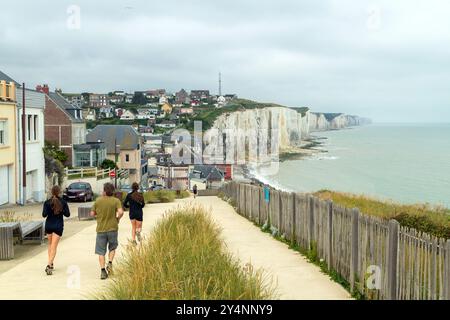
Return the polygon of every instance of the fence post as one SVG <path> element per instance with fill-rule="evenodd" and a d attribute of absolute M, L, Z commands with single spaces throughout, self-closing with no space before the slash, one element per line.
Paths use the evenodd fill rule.
<path fill-rule="evenodd" d="M 444 272 L 443 276 L 444 278 L 443 284 L 444 282 L 443 294 L 443 298 L 446 300 L 450 300 L 450 239 L 448 239 L 445 244 L 444 268 Z"/>
<path fill-rule="evenodd" d="M 83 171 L 84 171 L 82 167 L 80 170 L 81 174 L 81 178 L 83 178 Z"/>
<path fill-rule="evenodd" d="M 332 223 L 333 207 L 333 203 L 330 199 L 328 202 L 328 255 L 327 259 L 328 265 L 328 269 L 331 270 L 332 268 L 332 241 L 333 243 L 332 238 L 333 234 L 332 233 Z"/>
<path fill-rule="evenodd" d="M 309 195 L 309 224 L 308 228 L 309 230 L 309 249 L 312 249 L 312 245 L 314 237 L 314 203 L 315 205 L 314 197 L 311 195 Z"/>
<path fill-rule="evenodd" d="M 296 239 L 296 203 L 297 195 L 294 191 L 294 193 L 292 193 L 292 217 L 291 224 L 291 243 L 295 243 Z"/>
<path fill-rule="evenodd" d="M 358 270 L 358 250 L 359 222 L 359 210 L 355 208 L 356 209 L 352 209 L 352 217 L 351 221 L 352 225 L 351 233 L 352 231 L 351 242 L 351 251 L 350 272 L 350 284 L 352 292 L 355 288 L 356 282 L 356 277 Z"/>
<path fill-rule="evenodd" d="M 283 223 L 284 223 L 283 214 L 283 193 L 282 191 L 278 191 L 279 202 L 278 215 L 278 227 L 279 235 L 283 235 L 282 230 L 284 230 L 285 229 Z M 284 234 L 286 237 L 285 231 Z"/>
<path fill-rule="evenodd" d="M 398 245 L 399 225 L 398 221 L 391 219 L 388 225 L 388 245 L 387 268 L 388 272 L 387 277 L 387 283 L 388 287 L 387 298 L 390 300 L 397 300 L 397 265 Z"/>

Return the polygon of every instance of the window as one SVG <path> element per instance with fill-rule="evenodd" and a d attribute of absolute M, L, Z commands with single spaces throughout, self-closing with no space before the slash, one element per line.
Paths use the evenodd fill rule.
<path fill-rule="evenodd" d="M 33 120 L 33 138 L 36 142 L 37 138 L 38 122 L 38 116 L 36 115 L 34 115 Z"/>
<path fill-rule="evenodd" d="M 127 159 L 125 159 L 127 163 L 128 161 L 129 163 L 129 154 L 126 154 L 125 158 Z"/>
<path fill-rule="evenodd" d="M 7 121 L 5 120 L 0 120 L 0 146 L 3 146 L 7 144 Z"/>
<path fill-rule="evenodd" d="M 31 130 L 32 122 L 31 123 L 32 116 L 30 115 L 28 115 L 27 120 L 28 118 L 27 123 L 28 142 L 29 141 L 31 140 L 31 134 L 32 128 Z"/>

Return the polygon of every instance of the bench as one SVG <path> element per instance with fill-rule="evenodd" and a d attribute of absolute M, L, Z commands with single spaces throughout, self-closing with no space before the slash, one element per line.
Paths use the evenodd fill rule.
<path fill-rule="evenodd" d="M 8 260 L 14 258 L 14 238 L 18 238 L 20 243 L 22 244 L 26 241 L 37 241 L 40 245 L 43 241 L 44 237 L 44 221 L 28 221 L 26 222 L 14 222 L 0 223 L 0 260 Z"/>
<path fill-rule="evenodd" d="M 90 215 L 91 209 L 92 208 L 91 205 L 84 205 L 86 206 L 82 206 L 78 207 L 78 219 L 81 220 L 92 220 L 96 218 Z"/>

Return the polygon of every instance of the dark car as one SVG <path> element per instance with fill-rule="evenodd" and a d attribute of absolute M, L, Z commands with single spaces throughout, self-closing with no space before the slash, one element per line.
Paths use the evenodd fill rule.
<path fill-rule="evenodd" d="M 152 191 L 156 191 L 165 189 L 164 186 L 160 185 L 154 185 L 150 187 L 151 192 Z"/>
<path fill-rule="evenodd" d="M 94 196 L 91 185 L 89 183 L 81 182 L 76 182 L 78 183 L 73 183 L 71 184 L 64 190 L 63 197 L 65 200 L 84 201 L 84 202 L 93 200 Z"/>

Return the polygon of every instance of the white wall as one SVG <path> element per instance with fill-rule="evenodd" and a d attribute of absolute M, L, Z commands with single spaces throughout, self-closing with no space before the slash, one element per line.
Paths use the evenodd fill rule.
<path fill-rule="evenodd" d="M 44 116 L 45 94 L 30 90 L 26 90 L 26 107 L 25 111 L 27 115 L 37 116 L 37 136 L 35 140 L 28 141 L 28 132 L 26 129 L 26 161 L 27 181 L 26 200 L 33 200 L 39 202 L 45 201 L 46 197 L 45 182 L 45 163 L 43 151 L 44 143 Z M 17 152 L 18 165 L 17 169 L 18 193 L 20 201 L 22 200 L 22 180 L 23 152 L 22 129 L 22 91 L 17 89 L 17 98 L 18 102 L 17 113 L 17 125 L 18 131 L 17 148 Z M 25 127 L 29 126 L 26 118 Z"/>

